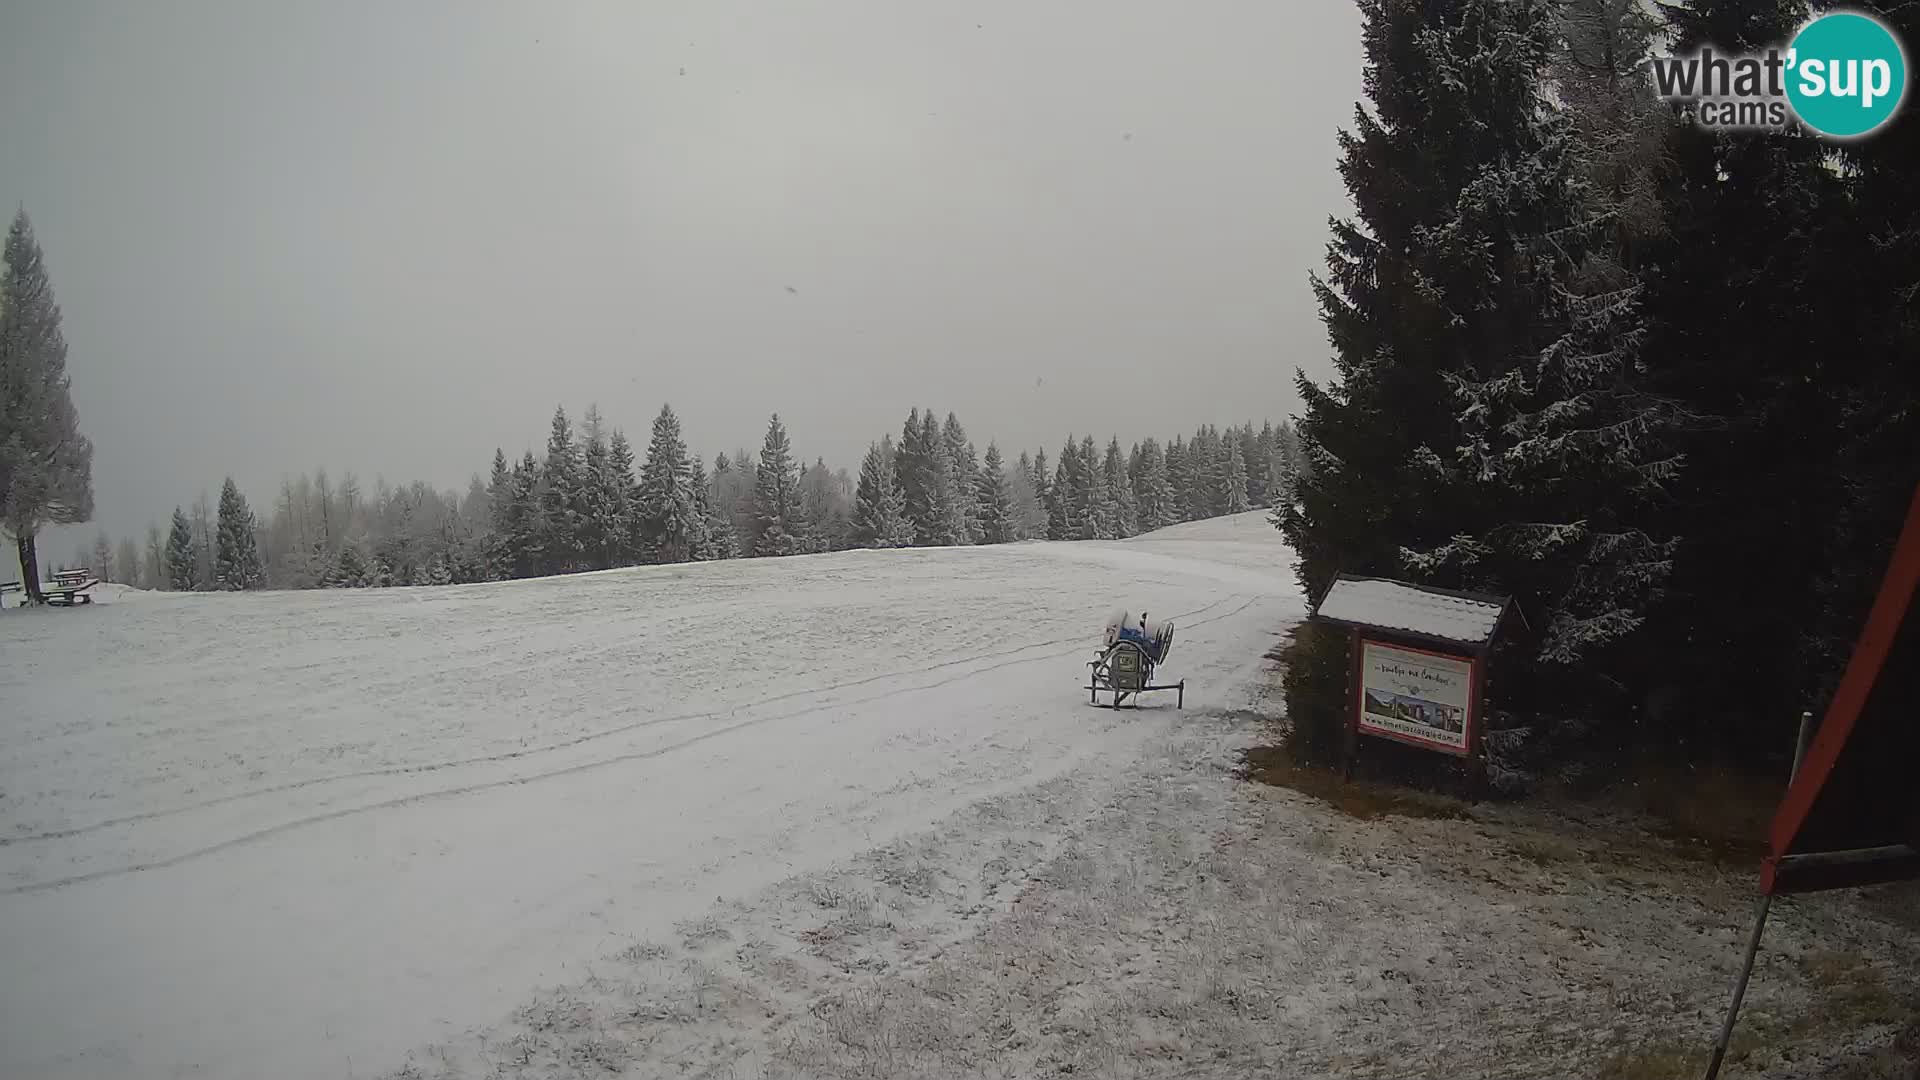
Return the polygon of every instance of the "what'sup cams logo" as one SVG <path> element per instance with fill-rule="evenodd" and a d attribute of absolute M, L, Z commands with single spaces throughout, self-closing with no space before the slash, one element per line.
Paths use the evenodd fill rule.
<path fill-rule="evenodd" d="M 1699 125 L 1719 129 L 1780 130 L 1794 120 L 1818 134 L 1839 140 L 1867 136 L 1894 119 L 1907 92 L 1908 66 L 1900 39 L 1877 18 L 1857 12 L 1843 11 L 1824 15 L 1804 25 L 1784 50 L 1777 47 L 1758 54 L 1724 55 L 1708 47 L 1690 56 L 1655 57 L 1653 63 L 1657 91 L 1663 99 L 1685 104 Z"/>

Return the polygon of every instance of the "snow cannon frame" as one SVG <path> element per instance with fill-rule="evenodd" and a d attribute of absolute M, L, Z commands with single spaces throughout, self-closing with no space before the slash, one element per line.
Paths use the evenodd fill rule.
<path fill-rule="evenodd" d="M 1137 620 L 1129 613 L 1122 612 L 1109 622 L 1106 642 L 1096 659 L 1089 662 L 1090 672 L 1089 682 L 1090 704 L 1101 706 L 1100 696 L 1103 691 L 1110 695 L 1111 703 L 1102 707 L 1120 709 L 1129 697 L 1136 698 L 1133 707 L 1138 707 L 1138 696 L 1147 692 L 1176 691 L 1178 695 L 1176 708 L 1184 708 L 1184 678 L 1175 684 L 1153 685 L 1154 668 L 1169 654 L 1174 634 L 1172 623 L 1150 624 L 1142 614 Z"/>

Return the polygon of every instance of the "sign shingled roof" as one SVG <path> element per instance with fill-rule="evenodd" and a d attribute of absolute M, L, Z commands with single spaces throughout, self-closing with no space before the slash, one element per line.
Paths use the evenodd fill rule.
<path fill-rule="evenodd" d="M 1433 589 L 1385 579 L 1342 576 L 1336 579 L 1318 605 L 1316 616 L 1327 621 L 1405 632 L 1425 637 L 1477 646 L 1489 643 L 1509 602 L 1503 598 Z"/>

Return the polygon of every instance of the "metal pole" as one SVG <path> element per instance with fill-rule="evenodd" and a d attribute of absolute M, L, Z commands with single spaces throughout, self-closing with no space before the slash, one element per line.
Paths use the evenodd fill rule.
<path fill-rule="evenodd" d="M 1813 713 L 1808 709 L 1802 713 L 1789 784 L 1797 776 L 1809 745 L 1813 729 Z"/>
<path fill-rule="evenodd" d="M 1772 894 L 1767 894 L 1760 898 L 1753 928 L 1739 975 L 1734 986 L 1732 998 L 1703 1080 L 1716 1080 L 1730 1044 L 1733 1031 L 1756 958 L 1770 909 Z M 1803 711 L 1796 743 L 1789 785 L 1798 772 L 1811 737 L 1813 716 L 1811 711 Z"/>

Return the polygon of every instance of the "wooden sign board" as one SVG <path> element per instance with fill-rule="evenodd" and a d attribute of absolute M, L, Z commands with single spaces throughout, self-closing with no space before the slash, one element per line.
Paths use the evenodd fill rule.
<path fill-rule="evenodd" d="M 1479 658 L 1469 655 L 1454 655 L 1361 637 L 1358 645 L 1359 659 L 1354 722 L 1359 732 L 1457 756 L 1471 754 L 1479 726 L 1477 718 Z"/>
<path fill-rule="evenodd" d="M 1477 757 L 1481 737 L 1486 655 L 1511 600 L 1501 597 L 1436 589 L 1397 581 L 1340 576 L 1329 589 L 1314 613 L 1316 620 L 1349 628 L 1353 703 L 1349 721 L 1349 769 L 1360 735 L 1372 736 L 1471 760 Z"/>

